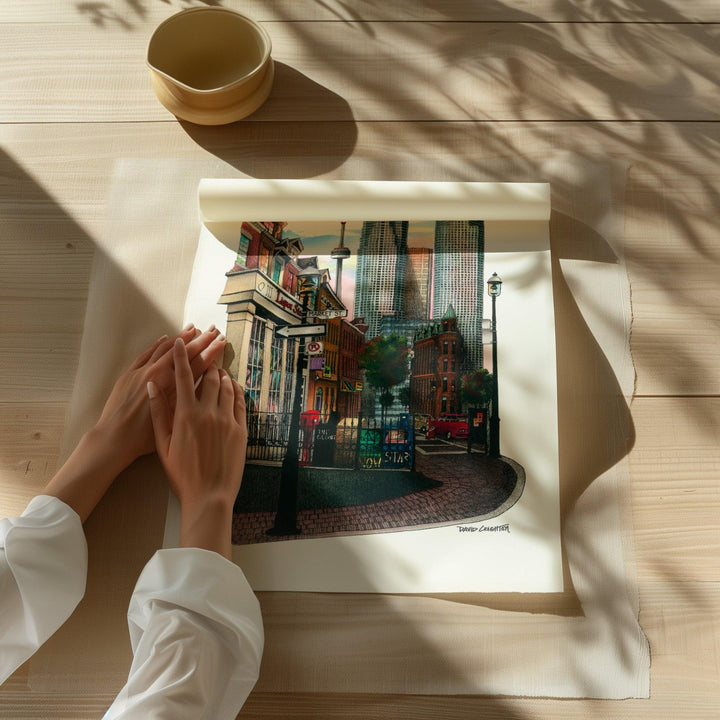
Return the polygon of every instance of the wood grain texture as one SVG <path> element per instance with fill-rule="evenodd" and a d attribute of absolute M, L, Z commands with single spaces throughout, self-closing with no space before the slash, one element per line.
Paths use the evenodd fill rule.
<path fill-rule="evenodd" d="M 632 414 L 635 430 L 635 443 L 629 456 L 632 479 L 631 489 L 634 509 L 635 545 L 640 562 L 638 573 L 646 581 L 658 581 L 670 577 L 694 581 L 720 581 L 720 515 L 717 511 L 719 489 L 718 474 L 720 467 L 720 397 L 680 402 L 676 399 L 658 398 L 635 399 L 632 405 Z"/>
<path fill-rule="evenodd" d="M 238 718 L 253 720 L 284 719 L 303 720 L 376 720 L 380 718 L 402 718 L 406 720 L 466 720 L 470 718 L 487 718 L 491 720 L 575 720 L 589 718 L 596 720 L 653 720 L 670 717 L 680 720 L 712 720 L 715 710 L 714 699 L 717 692 L 716 659 L 720 644 L 720 617 L 717 601 L 720 585 L 716 583 L 669 582 L 665 580 L 644 584 L 641 619 L 653 645 L 653 694 L 649 700 L 601 701 L 471 697 L 428 697 L 393 695 L 281 693 L 252 693 Z M 2 690 L 3 716 L 9 720 L 34 720 L 39 716 L 51 718 L 99 718 L 113 699 L 113 694 L 89 693 L 81 698 L 60 698 L 52 693 L 27 693 L 21 676 L 10 687 L 6 686 Z"/>
<path fill-rule="evenodd" d="M 36 309 L 49 299 L 72 303 L 85 296 L 94 238 L 105 235 L 104 208 L 114 163 L 124 157 L 182 161 L 215 159 L 216 176 L 293 177 L 318 176 L 339 179 L 384 179 L 550 181 L 553 192 L 552 232 L 557 247 L 562 238 L 564 257 L 584 259 L 599 255 L 610 260 L 619 246 L 627 262 L 633 289 L 632 349 L 637 375 L 637 394 L 714 395 L 720 388 L 720 306 L 717 283 L 720 236 L 716 227 L 720 209 L 720 126 L 716 123 L 247 123 L 219 128 L 199 128 L 170 122 L 138 126 L 134 123 L 102 124 L 0 125 L 0 143 L 5 149 L 5 185 L 0 208 L 8 220 L 0 244 L 7 265 L 0 267 L 0 296 L 28 316 L 34 311 L 21 300 L 33 298 Z M 608 184 L 624 210 L 624 224 L 604 230 L 590 200 L 601 190 Z M 77 318 L 54 327 L 76 330 L 83 319 Z M 32 358 L 21 358 L 16 368 L 31 367 Z M 28 328 L 43 324 L 34 313 Z"/>
<path fill-rule="evenodd" d="M 253 118 L 260 121 L 379 120 L 429 121 L 434 120 L 715 120 L 720 110 L 720 98 L 715 91 L 720 78 L 715 52 L 720 42 L 720 28 L 716 25 L 564 23 L 356 23 L 296 22 L 267 24 L 277 65 L 273 94 Z M 0 46 L 0 122 L 168 120 L 170 116 L 153 96 L 144 57 L 149 35 L 147 25 L 130 31 L 114 27 L 93 27 L 81 22 L 65 25 L 62 33 L 53 32 L 53 25 L 17 23 Z M 324 92 L 307 101 L 315 84 Z M 387 91 L 387 75 L 392 74 L 392 93 Z"/>
<path fill-rule="evenodd" d="M 3 439 L 0 449 L 0 516 L 16 516 L 23 511 L 31 498 L 42 491 L 56 469 L 66 410 L 66 403 L 21 403 L 0 402 L 0 435 Z"/>
<path fill-rule="evenodd" d="M 60 24 L 84 21 L 98 27 L 114 26 L 127 30 L 143 26 L 152 27 L 168 16 L 187 7 L 220 4 L 261 21 L 289 22 L 318 20 L 339 22 L 376 21 L 526 22 L 549 21 L 646 23 L 651 22 L 720 22 L 720 10 L 714 0 L 592 0 L 581 2 L 558 2 L 554 0 L 486 0 L 482 2 L 468 2 L 464 0 L 362 0 L 352 3 L 341 0 L 326 0 L 303 3 L 293 0 L 224 0 L 217 2 L 202 0 L 107 0 L 103 2 L 70 2 L 6 0 L 3 14 L 6 22 L 51 22 Z"/>

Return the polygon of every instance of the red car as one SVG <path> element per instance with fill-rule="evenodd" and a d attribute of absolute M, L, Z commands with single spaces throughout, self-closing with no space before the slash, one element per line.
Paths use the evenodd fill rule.
<path fill-rule="evenodd" d="M 451 414 L 447 413 L 440 416 L 436 419 L 430 421 L 427 436 L 428 438 L 443 437 L 447 439 L 467 439 L 468 435 L 468 427 L 467 416 L 463 414 Z"/>

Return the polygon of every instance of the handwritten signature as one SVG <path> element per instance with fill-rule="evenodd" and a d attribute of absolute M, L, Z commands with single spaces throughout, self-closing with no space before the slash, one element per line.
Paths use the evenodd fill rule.
<path fill-rule="evenodd" d="M 501 524 L 503 525 L 489 526 L 484 525 L 478 526 L 458 526 L 458 532 L 503 532 L 510 533 L 510 528 L 509 524 Z"/>

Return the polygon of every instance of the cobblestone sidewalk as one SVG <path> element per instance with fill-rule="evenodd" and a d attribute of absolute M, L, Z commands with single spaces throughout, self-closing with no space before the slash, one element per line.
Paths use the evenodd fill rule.
<path fill-rule="evenodd" d="M 475 521 L 492 517 L 516 502 L 524 486 L 524 471 L 517 463 L 505 458 L 493 459 L 483 455 L 448 449 L 445 454 L 417 454 L 416 470 L 433 479 L 442 482 L 441 486 L 372 504 L 298 511 L 296 524 L 302 531 L 301 535 L 284 537 L 268 536 L 265 531 L 273 525 L 275 515 L 272 511 L 236 514 L 233 523 L 233 543 L 238 545 L 259 543 L 295 538 L 309 538 L 408 530 Z"/>

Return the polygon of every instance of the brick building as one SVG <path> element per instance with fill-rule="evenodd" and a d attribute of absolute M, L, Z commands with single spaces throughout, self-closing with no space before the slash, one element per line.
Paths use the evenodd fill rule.
<path fill-rule="evenodd" d="M 464 342 L 457 326 L 457 316 L 451 303 L 441 319 L 423 326 L 417 330 L 414 337 L 410 384 L 410 412 L 427 415 L 435 418 L 444 413 L 461 413 L 460 384 L 464 354 Z"/>
<path fill-rule="evenodd" d="M 349 322 L 344 318 L 338 317 L 323 321 L 328 329 L 323 339 L 323 352 L 324 368 L 310 369 L 306 409 L 320 411 L 322 417 L 325 421 L 332 412 L 337 412 L 339 418 L 357 417 L 360 410 L 360 403 L 362 372 L 358 363 L 357 356 L 360 346 L 364 343 L 366 327 L 361 317 Z"/>

